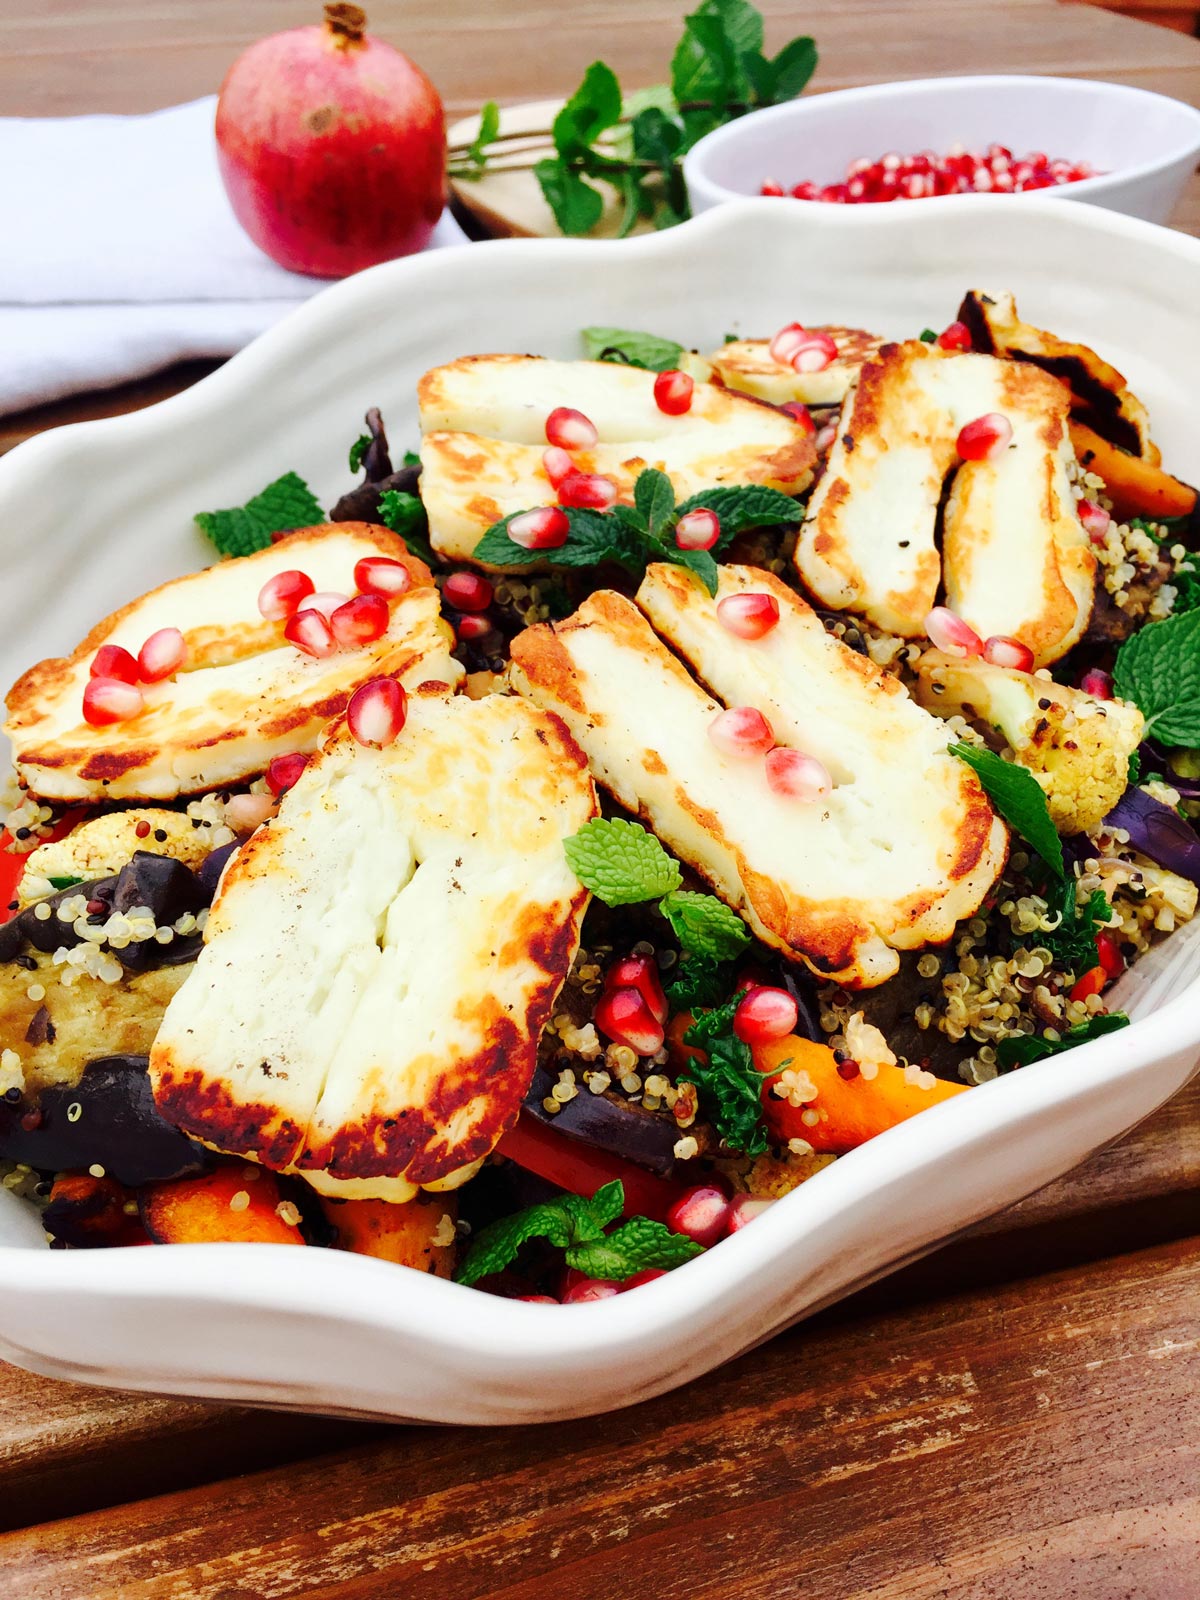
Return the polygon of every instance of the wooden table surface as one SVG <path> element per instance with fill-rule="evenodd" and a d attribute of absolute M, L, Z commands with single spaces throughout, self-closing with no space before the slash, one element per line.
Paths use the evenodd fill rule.
<path fill-rule="evenodd" d="M 509 1431 L 396 1429 L 85 1390 L 0 1366 L 0 1529 L 0 1596 L 223 1600 L 287 1596 L 616 1600 L 644 1593 L 695 1600 L 1195 1600 L 1200 1596 L 1200 1080 L 1117 1147 L 985 1227 L 681 1393 L 594 1422 Z M 1101 10 L 1024 0 L 982 6 L 955 0 L 765 0 L 771 44 L 809 28 L 822 46 L 819 88 L 930 73 L 1011 70 L 1091 75 L 1139 84 L 1200 104 L 1200 43 Z M 294 0 L 49 0 L 0 13 L 0 112 L 29 115 L 145 110 L 211 91 L 235 53 L 257 36 L 304 19 Z M 473 110 L 487 95 L 513 101 L 563 93 L 601 53 L 629 86 L 661 80 L 682 7 L 669 0 L 482 0 L 375 0 L 372 25 L 413 52 L 440 85 L 452 115 Z M 129 387 L 0 420 L 0 450 L 57 422 L 132 409 L 195 381 L 210 365 L 197 363 Z M 1200 233 L 1200 192 L 1193 186 L 1176 222 Z"/>

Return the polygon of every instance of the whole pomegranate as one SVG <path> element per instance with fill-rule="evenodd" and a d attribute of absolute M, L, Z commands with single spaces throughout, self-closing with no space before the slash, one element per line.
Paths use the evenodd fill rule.
<path fill-rule="evenodd" d="M 339 277 L 424 248 L 445 204 L 445 136 L 442 104 L 434 86 L 402 52 L 366 33 L 366 14 L 355 4 L 327 4 L 324 23 L 282 32 L 255 43 L 232 65 L 221 89 L 215 118 L 220 172 L 234 212 L 253 241 L 283 268 L 315 276 Z"/>

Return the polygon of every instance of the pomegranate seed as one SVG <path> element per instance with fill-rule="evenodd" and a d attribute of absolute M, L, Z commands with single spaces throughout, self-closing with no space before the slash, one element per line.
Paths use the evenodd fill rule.
<path fill-rule="evenodd" d="M 1101 545 L 1105 543 L 1112 516 L 1104 507 L 1088 499 L 1081 499 L 1076 506 L 1081 523 L 1094 544 Z"/>
<path fill-rule="evenodd" d="M 558 498 L 561 505 L 576 508 L 607 510 L 616 502 L 618 495 L 616 484 L 610 479 L 602 475 L 574 472 L 558 485 Z"/>
<path fill-rule="evenodd" d="M 552 1296 L 534 1294 L 513 1297 L 517 1300 L 524 1303 L 537 1303 L 557 1305 L 561 1303 Z"/>
<path fill-rule="evenodd" d="M 1006 417 L 998 413 L 990 413 L 970 421 L 961 428 L 957 437 L 956 446 L 960 458 L 965 461 L 980 461 L 994 459 L 1006 449 L 1012 439 L 1012 425 Z"/>
<path fill-rule="evenodd" d="M 774 734 L 766 719 L 757 709 L 749 707 L 733 707 L 722 711 L 708 725 L 708 736 L 722 754 L 739 759 L 755 758 L 764 755 L 774 745 Z"/>
<path fill-rule="evenodd" d="M 521 513 L 510 521 L 507 529 L 510 540 L 530 550 L 557 548 L 564 544 L 568 536 L 570 528 L 569 520 L 563 511 L 557 507 L 543 507 Z"/>
<path fill-rule="evenodd" d="M 750 1046 L 782 1038 L 794 1032 L 798 1019 L 798 1005 L 792 995 L 783 989 L 762 986 L 750 990 L 739 1004 L 733 1018 L 733 1032 L 738 1039 Z"/>
<path fill-rule="evenodd" d="M 551 412 L 546 421 L 545 434 L 548 444 L 566 449 L 589 449 L 595 446 L 598 440 L 598 432 L 594 424 L 580 411 L 566 407 L 558 407 Z"/>
<path fill-rule="evenodd" d="M 800 402 L 784 402 L 778 409 L 796 421 L 808 436 L 813 437 L 816 432 L 816 425 L 808 408 Z"/>
<path fill-rule="evenodd" d="M 455 626 L 457 637 L 464 642 L 472 642 L 482 639 L 493 631 L 493 623 L 484 615 L 469 613 L 455 618 Z"/>
<path fill-rule="evenodd" d="M 768 752 L 765 758 L 765 768 L 768 785 L 778 796 L 808 803 L 828 796 L 832 791 L 832 779 L 826 767 L 816 758 L 794 749 L 778 746 Z"/>
<path fill-rule="evenodd" d="M 780 618 L 779 604 L 775 597 L 766 593 L 745 592 L 726 596 L 717 603 L 717 618 L 722 626 L 737 637 L 747 640 L 758 640 L 775 628 Z"/>
<path fill-rule="evenodd" d="M 674 531 L 675 542 L 679 548 L 690 550 L 711 550 L 720 538 L 720 523 L 716 514 L 705 508 L 697 508 L 679 518 Z"/>
<path fill-rule="evenodd" d="M 700 1185 L 689 1189 L 673 1203 L 666 1213 L 667 1224 L 672 1230 L 689 1238 L 707 1248 L 719 1241 L 726 1234 L 729 1208 L 729 1201 L 724 1191 L 714 1185 Z"/>
<path fill-rule="evenodd" d="M 321 612 L 314 610 L 304 610 L 296 613 L 285 623 L 284 636 L 304 653 L 316 658 L 323 658 L 333 655 L 338 647 L 329 624 Z"/>
<path fill-rule="evenodd" d="M 318 613 L 327 621 L 331 619 L 334 612 L 347 603 L 349 597 L 341 592 L 325 591 L 311 594 L 302 599 L 295 614 L 311 611 Z"/>
<path fill-rule="evenodd" d="M 727 1231 L 729 1237 L 748 1225 L 776 1202 L 772 1199 L 753 1197 L 747 1194 L 737 1194 L 732 1201 L 729 1208 Z"/>
<path fill-rule="evenodd" d="M 792 356 L 803 341 L 808 337 L 806 329 L 800 324 L 795 322 L 786 326 L 777 332 L 770 342 L 769 353 L 772 359 L 782 365 L 790 365 Z"/>
<path fill-rule="evenodd" d="M 585 1279 L 580 1283 L 576 1284 L 564 1294 L 562 1304 L 582 1303 L 600 1300 L 614 1296 L 621 1292 L 621 1284 L 612 1280 Z"/>
<path fill-rule="evenodd" d="M 694 391 L 694 380 L 689 374 L 676 369 L 660 372 L 656 377 L 653 388 L 655 402 L 659 410 L 668 415 L 682 415 L 691 409 Z"/>
<path fill-rule="evenodd" d="M 299 752 L 291 752 L 272 759 L 268 765 L 265 777 L 272 794 L 278 797 L 294 786 L 308 765 L 311 758 L 306 754 Z"/>
<path fill-rule="evenodd" d="M 161 681 L 170 677 L 181 668 L 187 657 L 187 646 L 182 632 L 176 628 L 166 628 L 157 631 L 146 641 L 139 653 L 138 664 L 139 673 L 143 681 L 150 683 Z"/>
<path fill-rule="evenodd" d="M 92 678 L 112 678 L 132 684 L 137 683 L 139 678 L 139 663 L 130 652 L 122 647 L 113 645 L 101 646 L 90 666 L 89 673 Z"/>
<path fill-rule="evenodd" d="M 578 470 L 574 460 L 568 451 L 558 446 L 551 446 L 544 451 L 542 459 L 544 469 L 552 485 L 556 488 L 567 478 Z"/>
<path fill-rule="evenodd" d="M 1018 639 L 1008 636 L 991 636 L 985 642 L 983 648 L 983 659 L 993 665 L 1025 673 L 1030 673 L 1034 669 L 1035 658 L 1033 652 Z"/>
<path fill-rule="evenodd" d="M 949 654 L 961 657 L 982 655 L 983 643 L 979 636 L 967 623 L 946 607 L 935 607 L 927 615 L 924 623 L 927 636 L 935 647 Z"/>
<path fill-rule="evenodd" d="M 391 619 L 387 601 L 382 595 L 367 593 L 351 598 L 335 609 L 329 619 L 330 628 L 338 644 L 344 648 L 353 648 L 374 642 L 386 634 Z"/>
<path fill-rule="evenodd" d="M 646 1268 L 624 1280 L 622 1287 L 622 1292 L 627 1292 L 644 1284 L 667 1275 L 665 1269 Z"/>
<path fill-rule="evenodd" d="M 666 1023 L 669 1008 L 659 977 L 657 968 L 652 960 L 643 956 L 630 956 L 615 963 L 605 976 L 605 990 L 613 990 L 624 988 L 637 990 L 646 1006 L 658 1023 Z"/>
<path fill-rule="evenodd" d="M 135 717 L 142 711 L 144 704 L 142 692 L 137 686 L 120 679 L 104 677 L 94 677 L 89 680 L 83 691 L 83 713 L 85 721 L 93 727 L 101 727 L 129 720 Z"/>
<path fill-rule="evenodd" d="M 835 341 L 827 334 L 817 332 L 808 335 L 794 350 L 790 363 L 793 369 L 799 373 L 814 373 L 824 370 L 837 359 L 838 351 Z"/>
<path fill-rule="evenodd" d="M 352 736 L 362 745 L 377 748 L 392 744 L 405 725 L 407 710 L 407 697 L 403 688 L 394 678 L 380 677 L 369 681 L 355 691 L 347 707 L 347 720 Z"/>
<path fill-rule="evenodd" d="M 247 793 L 233 796 L 225 805 L 224 814 L 227 825 L 239 834 L 250 834 L 277 812 L 277 799 L 272 795 Z"/>
<path fill-rule="evenodd" d="M 293 568 L 276 574 L 263 585 L 258 596 L 258 609 L 264 618 L 271 621 L 285 620 L 296 612 L 302 600 L 314 593 L 315 585 L 309 576 Z"/>
<path fill-rule="evenodd" d="M 484 577 L 473 572 L 462 571 L 451 574 L 445 581 L 442 592 L 446 602 L 459 611 L 472 612 L 484 611 L 491 605 L 493 598 L 493 585 Z"/>
<path fill-rule="evenodd" d="M 970 332 L 966 325 L 960 321 L 955 321 L 948 325 L 937 338 L 935 342 L 941 348 L 945 350 L 963 352 L 970 351 L 972 347 L 972 341 Z"/>
<path fill-rule="evenodd" d="M 763 196 L 774 197 L 782 197 L 784 194 L 784 189 L 779 183 L 773 180 L 764 180 L 759 193 Z"/>
<path fill-rule="evenodd" d="M 810 181 L 804 181 L 794 186 L 791 192 L 793 197 L 802 200 L 818 200 L 820 196 L 820 189 L 816 184 Z"/>
<path fill-rule="evenodd" d="M 1080 679 L 1079 686 L 1084 693 L 1096 699 L 1109 700 L 1113 698 L 1114 685 L 1112 676 L 1101 669 L 1093 668 L 1085 672 Z"/>
<path fill-rule="evenodd" d="M 652 1056 L 662 1048 L 665 1036 L 663 1027 L 646 1004 L 638 990 L 634 988 L 620 988 L 606 991 L 596 1006 L 593 1019 L 597 1028 L 616 1043 L 628 1045 L 640 1056 Z"/>
<path fill-rule="evenodd" d="M 1125 962 L 1116 939 L 1107 931 L 1101 930 L 1096 933 L 1096 943 L 1099 963 L 1110 980 L 1120 976 L 1125 969 Z"/>
<path fill-rule="evenodd" d="M 354 579 L 357 589 L 362 593 L 372 593 L 387 596 L 401 595 L 410 588 L 412 580 L 407 567 L 401 562 L 390 557 L 374 556 L 364 558 L 357 562 L 354 569 Z"/>

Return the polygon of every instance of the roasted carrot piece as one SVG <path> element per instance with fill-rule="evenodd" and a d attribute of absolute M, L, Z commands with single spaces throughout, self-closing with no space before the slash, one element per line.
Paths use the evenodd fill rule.
<path fill-rule="evenodd" d="M 1176 479 L 1146 458 L 1129 455 L 1110 444 L 1083 423 L 1070 421 L 1070 432 L 1076 455 L 1081 465 L 1103 479 L 1117 515 L 1121 517 L 1138 516 L 1151 519 L 1189 515 L 1195 508 L 1198 491 Z"/>
<path fill-rule="evenodd" d="M 112 1178 L 84 1173 L 62 1173 L 55 1178 L 42 1220 L 46 1231 L 60 1244 L 76 1248 L 92 1248 L 142 1244 L 148 1242 L 137 1214 L 125 1211 L 126 1203 L 132 1204 L 134 1196 Z"/>
<path fill-rule="evenodd" d="M 297 1218 L 292 1222 L 287 1205 L 280 1216 L 282 1198 L 276 1178 L 269 1171 L 240 1163 L 220 1166 L 210 1172 L 147 1186 L 140 1194 L 141 1217 L 153 1242 L 161 1244 L 219 1242 L 253 1242 L 304 1245 Z"/>
<path fill-rule="evenodd" d="M 685 1071 L 690 1063 L 698 1058 L 706 1059 L 704 1051 L 695 1046 L 684 1043 L 684 1035 L 694 1025 L 695 1017 L 691 1011 L 681 1011 L 672 1017 L 666 1031 L 666 1044 L 672 1069 L 677 1073 Z"/>
<path fill-rule="evenodd" d="M 439 1231 L 445 1232 L 444 1217 L 454 1222 L 458 1209 L 453 1194 L 421 1194 L 409 1202 L 396 1203 L 375 1199 L 341 1201 L 322 1199 L 326 1216 L 338 1232 L 337 1248 L 363 1254 L 449 1278 L 455 1262 L 455 1242 L 442 1243 Z"/>
<path fill-rule="evenodd" d="M 770 1132 L 781 1144 L 793 1138 L 804 1138 L 817 1153 L 842 1153 L 932 1106 L 965 1091 L 967 1086 L 938 1080 L 928 1089 L 906 1082 L 904 1069 L 897 1065 L 881 1065 L 874 1079 L 867 1079 L 849 1062 L 843 1063 L 841 1072 L 830 1047 L 793 1035 L 758 1046 L 753 1051 L 755 1066 L 765 1074 L 763 1103 Z M 772 1086 L 785 1066 L 807 1075 L 817 1092 L 816 1098 L 796 1106 L 773 1092 Z M 816 1112 L 818 1120 L 810 1126 L 803 1120 L 805 1112 Z M 842 1074 L 853 1067 L 850 1077 Z"/>

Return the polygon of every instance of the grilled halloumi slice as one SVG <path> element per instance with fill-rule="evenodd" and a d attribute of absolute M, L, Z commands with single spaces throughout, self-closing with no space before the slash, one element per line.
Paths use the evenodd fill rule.
<path fill-rule="evenodd" d="M 1039 367 L 1066 383 L 1073 395 L 1072 414 L 1111 443 L 1158 466 L 1162 454 L 1151 439 L 1148 409 L 1128 387 L 1124 375 L 1088 346 L 1065 340 L 1020 320 L 1013 294 L 970 290 L 959 307 L 958 317 L 970 330 L 975 350 L 1024 361 Z"/>
<path fill-rule="evenodd" d="M 587 754 L 598 779 L 708 881 L 765 942 L 841 983 L 869 988 L 897 971 L 898 951 L 949 938 L 957 921 L 974 913 L 1004 864 L 1007 837 L 972 773 L 947 752 L 946 730 L 911 700 L 901 685 L 827 633 L 813 611 L 775 576 L 753 568 L 722 564 L 717 599 L 740 592 L 769 592 L 779 604 L 780 622 L 761 641 L 735 638 L 717 620 L 716 602 L 693 575 L 674 566 L 652 565 L 633 603 L 610 591 L 595 592 L 566 622 L 530 628 L 512 642 L 513 681 L 520 692 L 561 716 Z M 773 794 L 760 762 L 734 760 L 719 753 L 706 731 L 723 704 L 754 705 L 767 717 L 779 741 L 824 761 L 836 785 L 825 801 L 803 804 Z"/>
<path fill-rule="evenodd" d="M 168 1118 L 208 1145 L 302 1175 L 322 1193 L 403 1201 L 425 1186 L 465 1177 L 514 1120 L 533 1073 L 538 1039 L 574 957 L 587 896 L 567 865 L 562 842 L 596 814 L 595 791 L 583 756 L 559 720 L 507 695 L 473 700 L 420 693 L 410 699 L 407 723 L 394 743 L 380 750 L 361 747 L 344 730 L 335 734 L 282 801 L 279 814 L 241 848 L 222 881 L 196 969 L 169 1008 L 150 1060 L 156 1098 Z"/>
<path fill-rule="evenodd" d="M 1072 448 L 1067 428 L 1069 396 L 1062 383 L 1033 367 L 984 355 L 953 353 L 914 341 L 884 348 L 879 358 L 865 365 L 855 391 L 847 398 L 825 474 L 810 499 L 794 560 L 805 587 L 827 607 L 857 611 L 886 632 L 919 638 L 943 584 L 949 604 L 981 634 L 1017 636 L 1033 650 L 1038 666 L 1056 660 L 1079 639 L 1090 617 L 1096 564 L 1071 493 Z M 965 423 L 991 412 L 1003 414 L 1013 426 L 1013 443 L 994 460 L 958 463 L 956 437 Z M 939 518 L 946 482 L 953 473 L 951 491 Z"/>
<path fill-rule="evenodd" d="M 453 632 L 440 616 L 440 599 L 427 567 L 408 555 L 401 539 L 384 528 L 356 522 L 304 529 L 253 555 L 225 562 L 157 588 L 101 622 L 68 658 L 46 659 L 24 675 L 9 693 L 6 725 L 20 778 L 35 795 L 54 800 L 168 799 L 244 780 L 260 772 L 280 752 L 313 750 L 330 719 L 342 712 L 356 686 L 382 673 L 397 676 L 409 688 L 429 680 L 455 687 L 463 672 L 452 656 Z M 355 593 L 354 568 L 360 558 L 381 554 L 406 564 L 412 587 L 392 603 L 389 631 L 373 643 L 319 660 L 304 654 L 283 637 L 282 624 L 264 621 L 257 608 L 258 592 L 272 575 L 295 568 L 306 572 L 319 592 Z M 183 631 L 189 656 L 177 677 L 145 688 L 145 708 L 130 721 L 99 728 L 86 724 L 81 705 L 91 663 L 102 644 L 121 645 L 135 656 L 149 635 L 168 626 Z"/>
<path fill-rule="evenodd" d="M 818 372 L 798 372 L 789 364 L 776 361 L 770 351 L 771 340 L 733 340 L 707 357 L 722 382 L 730 389 L 757 397 L 776 405 L 795 401 L 810 406 L 829 406 L 841 404 L 864 363 L 878 354 L 885 340 L 865 330 L 825 324 L 808 331 L 828 335 L 837 347 L 837 358 Z"/>
<path fill-rule="evenodd" d="M 417 387 L 423 436 L 421 489 L 434 549 L 453 559 L 469 559 L 484 531 L 509 513 L 557 501 L 543 464 L 546 419 L 553 409 L 564 405 L 584 412 L 599 430 L 595 448 L 571 452 L 581 471 L 605 474 L 616 482 L 621 497 L 630 501 L 635 477 L 645 467 L 657 467 L 669 474 L 679 499 L 718 485 L 764 484 L 790 494 L 801 494 L 811 482 L 815 453 L 811 438 L 792 418 L 715 384 L 697 383 L 688 413 L 670 417 L 654 404 L 654 373 L 610 362 L 562 362 L 514 354 L 467 357 L 426 373 Z"/>

